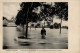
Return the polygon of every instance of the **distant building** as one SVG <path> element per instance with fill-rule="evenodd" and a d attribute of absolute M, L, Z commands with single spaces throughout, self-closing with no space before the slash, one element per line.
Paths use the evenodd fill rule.
<path fill-rule="evenodd" d="M 15 18 L 13 16 L 11 19 L 12 22 L 15 22 Z"/>
<path fill-rule="evenodd" d="M 3 17 L 3 26 L 7 26 L 8 22 L 7 18 Z"/>

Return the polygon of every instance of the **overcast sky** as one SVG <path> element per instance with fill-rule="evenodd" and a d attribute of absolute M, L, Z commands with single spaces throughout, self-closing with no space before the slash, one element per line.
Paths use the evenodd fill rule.
<path fill-rule="evenodd" d="M 20 11 L 20 2 L 5 2 L 7 3 L 3 3 L 3 16 L 6 17 L 8 18 L 6 19 L 11 19 L 11 18 L 16 16 L 18 12 L 19 9 Z M 56 19 L 56 17 L 55 15 L 54 22 L 56 22 L 60 23 L 60 19 Z M 68 22 L 67 21 L 63 21 L 62 25 L 68 25 Z M 50 4 L 50 3 L 51 2 L 47 3 Z M 54 3 L 53 4 L 54 6 Z"/>
<path fill-rule="evenodd" d="M 20 7 L 19 3 L 13 2 L 14 3 L 10 2 L 9 3 L 7 2 L 5 3 L 3 3 L 3 16 L 7 17 L 8 19 L 12 19 L 11 18 L 16 16 L 18 12 L 18 11 L 20 8 Z"/>

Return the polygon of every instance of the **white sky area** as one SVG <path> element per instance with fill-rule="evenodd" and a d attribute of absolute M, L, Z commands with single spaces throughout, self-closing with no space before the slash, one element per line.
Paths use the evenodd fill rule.
<path fill-rule="evenodd" d="M 18 11 L 20 8 L 20 7 L 19 3 L 15 2 L 14 3 L 10 2 L 9 3 L 7 2 L 5 3 L 3 3 L 3 16 L 6 17 L 8 18 L 6 19 L 11 19 L 11 18 L 16 16 L 18 12 Z"/>
<path fill-rule="evenodd" d="M 8 18 L 6 19 L 11 19 L 12 17 L 16 17 L 16 16 L 18 12 L 19 9 L 20 11 L 20 3 L 18 2 L 5 2 L 7 3 L 3 3 L 3 16 L 6 17 Z M 54 22 L 60 23 L 61 20 L 60 19 L 56 19 L 57 16 L 54 16 L 53 22 L 56 23 Z M 68 21 L 62 21 L 62 26 L 66 26 L 64 25 L 68 26 Z M 50 2 L 46 2 L 49 4 L 50 4 L 52 3 Z M 51 4 L 53 5 L 55 4 L 53 3 Z M 39 9 L 38 12 L 39 14 Z"/>

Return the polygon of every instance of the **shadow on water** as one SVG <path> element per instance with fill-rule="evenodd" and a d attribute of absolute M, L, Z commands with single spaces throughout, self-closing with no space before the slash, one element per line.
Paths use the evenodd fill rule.
<path fill-rule="evenodd" d="M 22 46 L 31 46 L 32 43 L 30 42 L 19 42 L 19 45 Z"/>
<path fill-rule="evenodd" d="M 42 45 L 50 44 L 51 43 L 38 43 Z"/>
<path fill-rule="evenodd" d="M 3 46 L 3 49 L 8 49 L 8 46 Z"/>

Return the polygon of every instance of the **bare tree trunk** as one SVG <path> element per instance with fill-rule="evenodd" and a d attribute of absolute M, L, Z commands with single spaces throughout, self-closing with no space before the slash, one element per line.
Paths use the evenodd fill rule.
<path fill-rule="evenodd" d="M 51 23 L 53 26 L 53 19 L 52 17 Z"/>
<path fill-rule="evenodd" d="M 22 25 L 22 32 L 24 35 L 24 25 Z"/>
<path fill-rule="evenodd" d="M 45 19 L 44 21 L 44 29 L 45 27 Z"/>
<path fill-rule="evenodd" d="M 28 19 L 26 17 L 26 35 L 25 35 L 27 39 L 28 37 Z"/>
<path fill-rule="evenodd" d="M 36 31 L 36 26 L 35 29 Z"/>
<path fill-rule="evenodd" d="M 31 30 L 31 25 L 30 27 L 30 32 Z"/>
<path fill-rule="evenodd" d="M 61 19 L 60 29 L 60 33 L 61 35 L 61 30 L 62 18 Z"/>
<path fill-rule="evenodd" d="M 25 35 L 27 39 L 28 37 L 28 17 L 29 7 L 27 13 L 26 24 L 26 34 Z"/>

